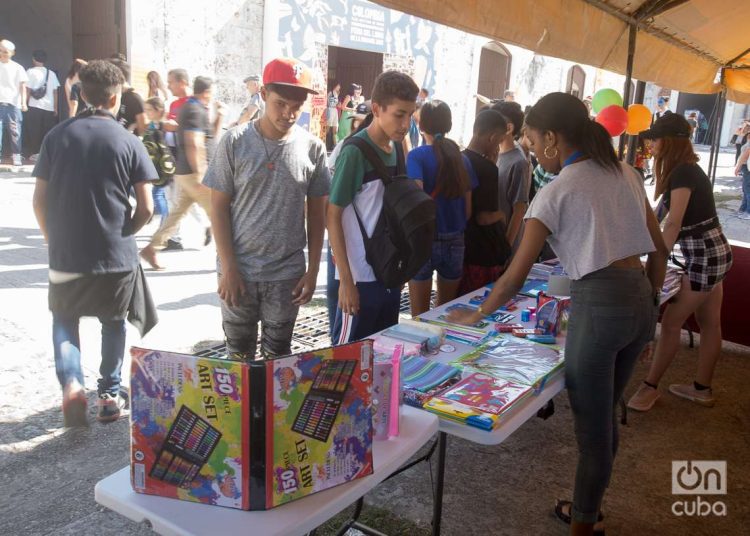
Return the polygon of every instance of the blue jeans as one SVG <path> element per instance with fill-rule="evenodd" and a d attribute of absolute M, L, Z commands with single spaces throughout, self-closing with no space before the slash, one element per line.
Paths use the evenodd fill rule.
<path fill-rule="evenodd" d="M 79 318 L 66 318 L 53 314 L 53 340 L 55 364 L 58 381 L 63 388 L 72 380 L 77 380 L 82 386 L 84 383 L 83 372 L 81 366 L 81 360 L 79 328 Z M 102 337 L 101 354 L 102 358 L 99 372 L 101 377 L 98 381 L 98 391 L 99 395 L 106 393 L 115 396 L 119 393 L 121 378 L 121 371 L 125 349 L 126 335 L 125 320 L 111 320 L 100 318 L 102 326 L 101 333 Z"/>
<path fill-rule="evenodd" d="M 463 271 L 464 255 L 465 250 L 464 231 L 453 233 L 439 233 L 433 242 L 431 257 L 413 278 L 416 281 L 422 281 L 431 280 L 433 275 L 433 271 L 437 271 L 438 275 L 441 279 L 452 281 L 461 279 Z"/>
<path fill-rule="evenodd" d="M 565 380 L 573 414 L 575 432 L 579 453 L 571 515 L 574 520 L 583 523 L 596 523 L 605 490 L 609 483 L 619 438 L 615 410 L 632 373 L 637 359 L 647 342 L 653 339 L 659 308 L 654 303 L 651 284 L 641 270 L 618 269 L 609 267 L 587 275 L 579 280 L 571 282 L 571 310 L 565 349 Z"/>
<path fill-rule="evenodd" d="M 16 155 L 21 154 L 22 113 L 19 108 L 11 104 L 4 103 L 0 103 L 0 154 L 2 154 L 2 141 L 4 125 L 8 123 L 10 134 L 11 154 Z"/>
<path fill-rule="evenodd" d="M 159 214 L 161 218 L 160 221 L 160 226 L 164 224 L 169 212 L 166 194 L 164 186 L 154 186 L 152 189 L 152 196 L 154 204 L 154 210 L 155 214 Z"/>
<path fill-rule="evenodd" d="M 742 186 L 743 196 L 741 204 L 739 208 L 740 212 L 746 212 L 750 213 L 750 171 L 747 165 L 743 165 L 741 168 L 742 178 Z"/>

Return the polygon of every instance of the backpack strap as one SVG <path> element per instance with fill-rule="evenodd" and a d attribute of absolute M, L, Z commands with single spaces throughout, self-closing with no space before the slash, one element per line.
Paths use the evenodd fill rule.
<path fill-rule="evenodd" d="M 390 183 L 392 177 L 384 163 L 371 144 L 362 138 L 357 136 L 352 136 L 345 140 L 343 148 L 349 145 L 354 145 L 360 150 L 365 158 L 372 166 L 376 173 L 386 185 Z M 401 153 L 400 162 L 403 162 L 403 153 Z M 397 146 L 397 160 L 398 158 L 398 143 Z"/>
<path fill-rule="evenodd" d="M 402 143 L 396 142 L 395 146 L 397 157 L 397 174 L 402 176 L 407 174 L 405 161 L 405 157 Z"/>

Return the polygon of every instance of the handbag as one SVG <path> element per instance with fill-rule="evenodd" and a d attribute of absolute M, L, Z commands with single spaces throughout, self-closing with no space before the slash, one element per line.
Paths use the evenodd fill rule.
<path fill-rule="evenodd" d="M 30 90 L 30 94 L 34 99 L 39 100 L 45 97 L 47 91 L 47 87 L 49 76 L 49 70 L 50 69 L 46 68 L 46 76 L 43 85 L 35 89 Z"/>

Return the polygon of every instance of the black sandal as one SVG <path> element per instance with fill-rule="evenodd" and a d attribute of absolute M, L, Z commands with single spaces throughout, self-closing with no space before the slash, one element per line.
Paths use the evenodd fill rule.
<path fill-rule="evenodd" d="M 566 514 L 563 510 L 566 506 L 569 507 L 568 512 L 572 511 L 572 502 L 567 500 L 557 499 L 554 511 L 556 516 L 562 521 L 567 524 L 571 524 L 571 518 L 570 513 Z M 594 534 L 597 536 L 605 536 L 605 531 L 603 528 L 598 530 L 594 529 Z M 598 518 L 597 522 L 604 522 L 604 516 L 602 512 L 599 512 Z"/>

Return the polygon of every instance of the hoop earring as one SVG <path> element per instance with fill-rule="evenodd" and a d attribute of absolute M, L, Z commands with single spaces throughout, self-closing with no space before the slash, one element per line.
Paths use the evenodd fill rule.
<path fill-rule="evenodd" d="M 551 159 L 557 158 L 559 153 L 556 147 L 548 146 L 546 148 L 545 146 L 543 153 L 546 158 Z M 548 150 L 551 148 L 555 149 L 554 150 L 554 154 L 552 155 L 548 154 Z"/>

